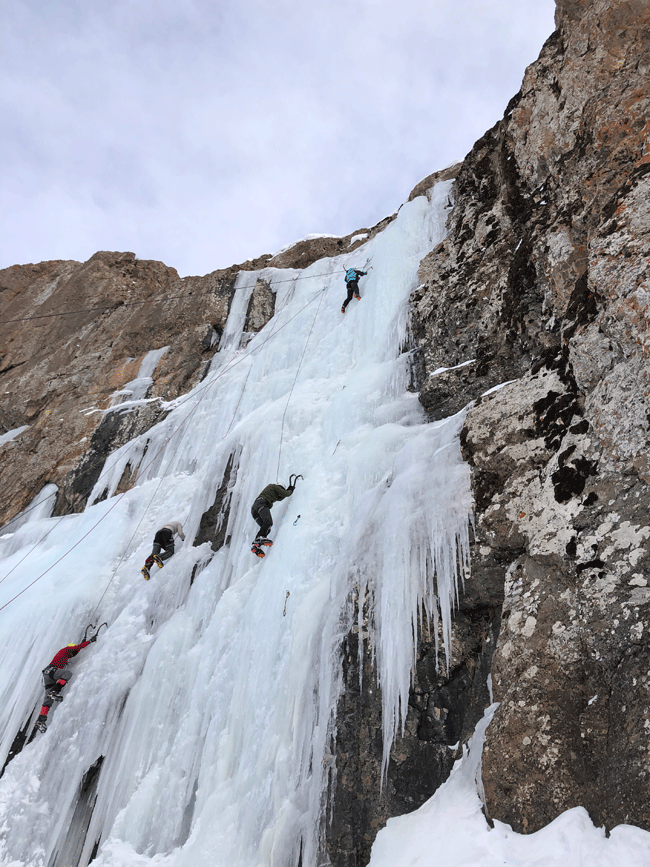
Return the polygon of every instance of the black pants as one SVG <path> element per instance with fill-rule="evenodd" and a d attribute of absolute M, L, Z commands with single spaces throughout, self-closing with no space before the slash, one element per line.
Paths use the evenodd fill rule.
<path fill-rule="evenodd" d="M 354 295 L 359 295 L 359 289 L 358 282 L 357 281 L 347 284 L 348 290 L 347 297 L 342 306 L 344 310 L 348 306 Z"/>
<path fill-rule="evenodd" d="M 258 497 L 254 502 L 251 511 L 251 515 L 261 528 L 255 539 L 267 538 L 273 524 L 271 513 L 271 508 L 268 502 L 263 497 Z"/>
<path fill-rule="evenodd" d="M 153 555 L 159 555 L 161 550 L 164 549 L 164 553 L 159 558 L 164 561 L 174 555 L 175 548 L 172 531 L 168 529 L 161 529 L 155 534 L 152 553 L 145 563 L 149 567 L 153 562 Z"/>

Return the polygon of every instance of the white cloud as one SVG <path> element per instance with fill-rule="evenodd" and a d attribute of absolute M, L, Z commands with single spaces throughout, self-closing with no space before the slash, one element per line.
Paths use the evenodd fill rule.
<path fill-rule="evenodd" d="M 279 247 L 311 232 L 342 234 L 373 223 L 395 210 L 420 178 L 462 156 L 499 117 L 552 28 L 553 0 L 524 0 L 520 3 L 434 0 L 334 0 L 329 4 L 297 3 L 293 0 L 244 0 L 240 2 L 100 0 L 48 4 L 32 1 L 13 4 L 6 10 L 2 40 L 4 95 L 1 161 L 6 178 L 0 266 L 52 258 L 86 258 L 98 249 L 132 249 L 142 258 L 159 258 L 183 273 L 203 273 Z"/>

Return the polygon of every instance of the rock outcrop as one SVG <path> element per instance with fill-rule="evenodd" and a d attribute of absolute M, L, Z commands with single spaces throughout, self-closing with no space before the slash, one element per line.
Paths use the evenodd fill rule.
<path fill-rule="evenodd" d="M 0 432 L 28 426 L 25 431 L 0 447 L 0 526 L 20 512 L 47 483 L 58 485 L 55 515 L 82 509 L 110 451 L 162 418 L 161 402 L 185 392 L 200 379 L 217 347 L 228 313 L 238 269 L 220 270 L 201 278 L 179 278 L 177 272 L 159 262 L 137 260 L 133 253 L 99 252 L 85 263 L 59 261 L 12 267 L 0 272 L 0 318 L 4 322 L 0 362 Z M 136 380 L 147 353 L 167 347 L 149 374 L 150 384 L 142 383 L 142 397 L 160 399 L 130 407 L 129 412 L 103 412 L 128 397 L 124 387 Z"/>
<path fill-rule="evenodd" d="M 344 654 L 345 692 L 341 699 L 336 749 L 338 773 L 328 854 L 338 867 L 367 863 L 371 841 L 388 816 L 420 806 L 446 778 L 457 739 L 463 740 L 488 703 L 486 677 L 488 671 L 499 708 L 489 729 L 483 762 L 486 814 L 524 832 L 536 831 L 570 806 L 585 805 L 595 823 L 609 828 L 623 822 L 650 828 L 650 497 L 648 463 L 650 416 L 650 207 L 650 90 L 650 8 L 647 3 L 561 2 L 557 3 L 556 28 L 500 121 L 453 171 L 455 182 L 446 240 L 421 263 L 420 286 L 411 299 L 412 356 L 415 385 L 431 421 L 469 407 L 462 436 L 464 455 L 472 467 L 476 527 L 471 578 L 454 619 L 454 649 L 448 676 L 423 632 L 404 736 L 395 743 L 382 796 L 378 796 L 381 757 L 379 707 L 371 688 L 359 695 L 355 652 Z M 413 191 L 420 196 L 440 178 L 433 175 Z"/>
<path fill-rule="evenodd" d="M 0 527 L 19 515 L 48 484 L 58 485 L 53 515 L 82 510 L 110 452 L 164 418 L 164 403 L 186 392 L 201 381 L 218 346 L 227 318 L 238 272 L 266 268 L 305 268 L 322 257 L 351 253 L 394 219 L 394 214 L 371 228 L 364 228 L 343 237 L 315 236 L 299 241 L 273 256 L 268 254 L 200 277 L 180 278 L 175 270 L 159 262 L 138 260 L 133 253 L 98 252 L 86 262 L 57 261 L 15 266 L 0 271 L 0 321 L 3 331 L 0 353 L 0 435 L 24 429 L 6 442 L 0 441 Z M 275 313 L 275 295 L 263 280 L 258 280 L 250 299 L 243 331 L 258 332 Z M 148 375 L 151 381 L 138 404 L 116 412 L 105 411 L 130 397 L 127 393 L 150 352 L 167 348 Z"/>
<path fill-rule="evenodd" d="M 421 400 L 433 420 L 458 410 L 474 397 L 463 431 L 464 454 L 472 466 L 477 519 L 472 582 L 500 573 L 503 597 L 502 622 L 492 664 L 493 697 L 501 704 L 488 731 L 483 767 L 487 814 L 525 832 L 535 831 L 570 806 L 585 805 L 595 823 L 609 828 L 623 821 L 649 829 L 650 783 L 650 477 L 648 459 L 650 420 L 650 158 L 649 135 L 650 7 L 645 3 L 559 1 L 556 17 L 557 28 L 508 107 L 504 118 L 477 143 L 457 174 L 448 238 L 421 263 L 421 287 L 412 298 L 412 317 Z"/>

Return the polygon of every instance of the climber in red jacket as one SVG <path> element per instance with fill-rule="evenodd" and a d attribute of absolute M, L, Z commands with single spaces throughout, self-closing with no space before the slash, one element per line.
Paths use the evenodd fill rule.
<path fill-rule="evenodd" d="M 59 693 L 72 676 L 72 672 L 68 666 L 68 660 L 77 655 L 79 651 L 97 640 L 97 633 L 91 638 L 78 644 L 70 644 L 58 651 L 50 663 L 43 671 L 43 679 L 46 695 L 36 723 L 36 728 L 43 733 L 46 729 L 47 715 L 53 703 L 63 701 L 63 696 Z"/>

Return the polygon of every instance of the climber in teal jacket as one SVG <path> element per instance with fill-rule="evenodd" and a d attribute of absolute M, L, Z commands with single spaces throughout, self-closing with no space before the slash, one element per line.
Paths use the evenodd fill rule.
<path fill-rule="evenodd" d="M 361 276 L 365 276 L 368 272 L 353 268 L 346 269 L 345 280 L 347 291 L 347 295 L 340 312 L 345 313 L 346 308 L 352 299 L 354 297 L 360 300 L 358 281 Z"/>

